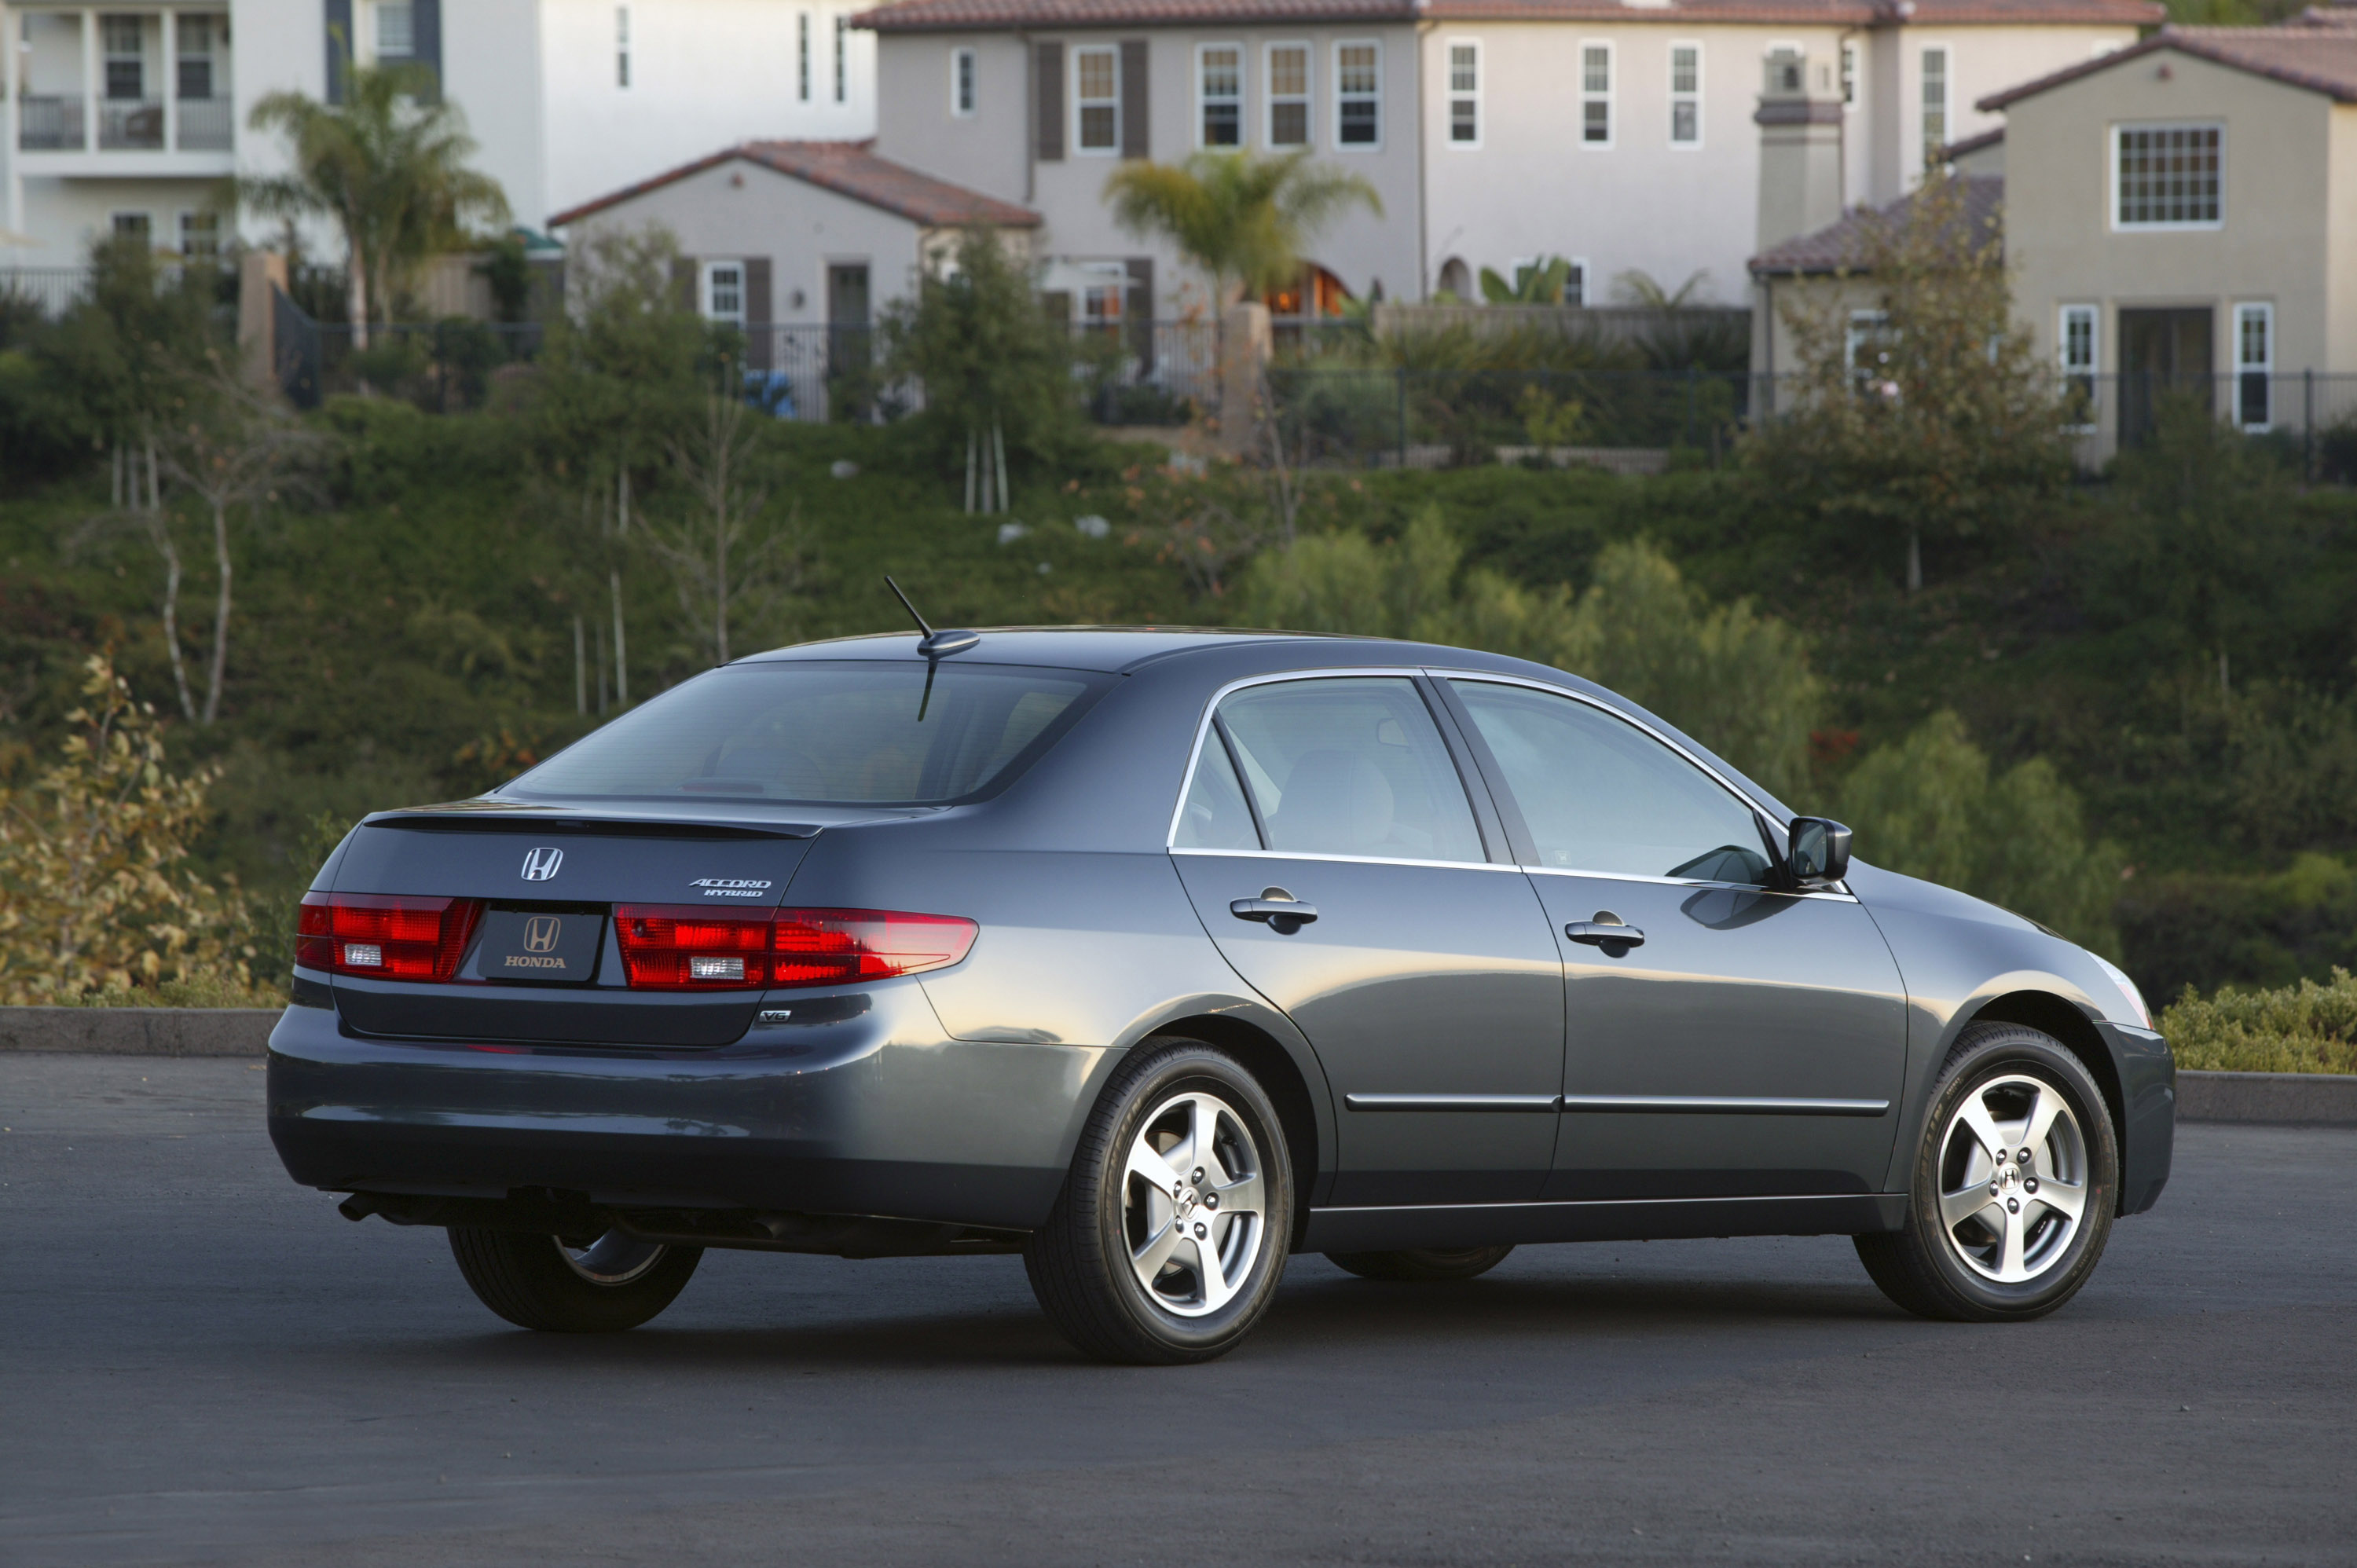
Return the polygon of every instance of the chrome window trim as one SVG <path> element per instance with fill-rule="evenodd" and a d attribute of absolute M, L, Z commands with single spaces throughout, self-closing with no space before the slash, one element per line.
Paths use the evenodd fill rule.
<path fill-rule="evenodd" d="M 1709 890 L 1729 890 L 1795 898 L 1815 898 L 1854 903 L 1859 901 L 1846 888 L 1796 889 L 1768 887 L 1748 883 L 1719 882 L 1533 865 L 1518 867 L 1528 875 L 1575 877 Z"/>
<path fill-rule="evenodd" d="M 1216 856 L 1328 863 L 1376 865 L 1501 873 L 1520 873 L 1525 868 L 1508 863 L 1433 860 L 1358 856 L 1342 854 L 1209 848 L 1168 845 L 1168 853 L 1175 855 Z"/>

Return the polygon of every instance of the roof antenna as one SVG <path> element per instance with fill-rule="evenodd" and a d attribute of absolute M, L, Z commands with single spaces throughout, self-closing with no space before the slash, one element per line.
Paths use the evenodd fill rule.
<path fill-rule="evenodd" d="M 917 650 L 930 660 L 964 650 L 978 645 L 981 639 L 977 632 L 963 629 L 934 629 L 925 619 L 890 575 L 887 575 L 884 581 L 918 625 L 922 634 Z"/>

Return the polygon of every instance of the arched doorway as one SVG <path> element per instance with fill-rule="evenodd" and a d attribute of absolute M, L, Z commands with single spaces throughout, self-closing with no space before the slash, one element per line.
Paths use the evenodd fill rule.
<path fill-rule="evenodd" d="M 1280 321 L 1300 321 L 1339 317 L 1353 296 L 1337 275 L 1316 263 L 1305 263 L 1300 275 L 1291 286 L 1269 290 L 1263 298 L 1273 317 Z"/>
<path fill-rule="evenodd" d="M 1462 258 L 1451 256 L 1443 263 L 1438 274 L 1437 292 L 1454 295 L 1458 302 L 1470 302 L 1473 297 L 1473 281 L 1469 266 Z"/>

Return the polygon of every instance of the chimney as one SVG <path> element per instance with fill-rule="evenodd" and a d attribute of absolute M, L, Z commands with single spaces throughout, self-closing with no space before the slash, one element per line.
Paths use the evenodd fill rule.
<path fill-rule="evenodd" d="M 1845 208 L 1842 165 L 1844 109 L 1832 64 L 1781 48 L 1767 57 L 1763 88 L 1755 119 L 1760 132 L 1758 251 L 1764 252 L 1783 242 L 1827 227 L 1840 219 Z"/>

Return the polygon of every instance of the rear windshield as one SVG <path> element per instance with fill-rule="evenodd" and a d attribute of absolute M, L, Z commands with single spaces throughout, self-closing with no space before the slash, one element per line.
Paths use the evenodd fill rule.
<path fill-rule="evenodd" d="M 905 664 L 769 662 L 731 666 L 705 673 L 627 714 L 515 780 L 500 793 L 521 797 L 761 800 L 820 804 L 932 805 L 963 800 L 1010 779 L 1058 737 L 1109 678 L 1064 670 L 951 663 L 931 670 L 914 659 Z"/>

